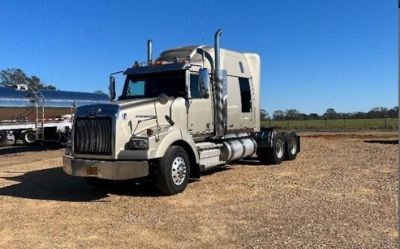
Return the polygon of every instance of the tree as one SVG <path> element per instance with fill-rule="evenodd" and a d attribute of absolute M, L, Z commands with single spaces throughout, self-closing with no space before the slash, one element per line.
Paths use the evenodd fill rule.
<path fill-rule="evenodd" d="M 399 107 L 397 106 L 394 107 L 389 110 L 389 117 L 393 118 L 397 118 L 399 115 Z"/>
<path fill-rule="evenodd" d="M 287 111 L 286 109 L 285 115 L 286 119 L 290 120 L 294 120 L 298 119 L 300 112 L 298 110 L 294 109 L 288 109 Z"/>
<path fill-rule="evenodd" d="M 311 113 L 308 115 L 308 119 L 311 120 L 317 120 L 321 118 L 317 113 Z"/>
<path fill-rule="evenodd" d="M 4 86 L 8 86 L 18 84 L 24 84 L 28 86 L 28 88 L 35 89 L 57 90 L 55 89 L 57 88 L 51 85 L 47 84 L 46 84 L 40 80 L 40 78 L 34 75 L 30 76 L 31 77 L 27 76 L 23 70 L 18 68 L 6 68 L 8 69 L 1 70 L 0 73 L 0 85 Z"/>
<path fill-rule="evenodd" d="M 385 107 L 374 107 L 367 113 L 367 117 L 370 118 L 385 118 L 389 116 L 389 109 Z"/>
<path fill-rule="evenodd" d="M 326 119 L 334 119 L 338 117 L 337 113 L 336 112 L 333 108 L 328 108 L 324 114 L 323 117 Z"/>
<path fill-rule="evenodd" d="M 361 119 L 366 118 L 366 113 L 364 112 L 355 112 L 347 114 L 349 115 L 349 118 L 354 119 Z"/>
<path fill-rule="evenodd" d="M 276 120 L 283 120 L 285 117 L 285 112 L 284 112 L 280 110 L 277 110 L 273 112 L 273 119 Z"/>
<path fill-rule="evenodd" d="M 263 120 L 270 119 L 270 117 L 268 113 L 265 109 L 261 109 L 260 112 L 260 119 Z"/>

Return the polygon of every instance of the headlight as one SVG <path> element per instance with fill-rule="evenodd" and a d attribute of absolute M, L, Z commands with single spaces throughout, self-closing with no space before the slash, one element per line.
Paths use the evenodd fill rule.
<path fill-rule="evenodd" d="M 132 137 L 128 143 L 126 144 L 125 148 L 128 150 L 147 150 L 148 148 L 148 139 L 146 138 Z"/>

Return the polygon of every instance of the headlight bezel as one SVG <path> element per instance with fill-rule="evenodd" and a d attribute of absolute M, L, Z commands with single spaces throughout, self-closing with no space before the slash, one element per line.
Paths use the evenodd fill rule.
<path fill-rule="evenodd" d="M 128 150 L 148 150 L 149 146 L 149 139 L 146 137 L 131 137 L 127 144 L 126 143 L 125 149 Z"/>

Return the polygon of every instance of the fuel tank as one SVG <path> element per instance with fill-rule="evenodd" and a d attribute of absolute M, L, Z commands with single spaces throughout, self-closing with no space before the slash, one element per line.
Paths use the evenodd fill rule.
<path fill-rule="evenodd" d="M 41 90 L 40 92 L 43 97 L 43 101 L 37 101 L 37 100 L 31 91 L 21 90 L 5 87 L 0 87 L 0 122 L 9 121 L 32 121 L 35 119 L 36 107 L 35 109 L 36 104 L 44 106 L 46 119 L 54 119 L 67 114 L 73 114 L 76 107 L 84 105 L 102 103 L 108 103 L 109 99 L 108 95 L 104 94 L 89 93 L 83 92 Z"/>

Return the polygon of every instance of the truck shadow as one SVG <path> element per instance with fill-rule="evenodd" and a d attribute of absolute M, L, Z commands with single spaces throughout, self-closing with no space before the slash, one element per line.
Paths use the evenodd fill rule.
<path fill-rule="evenodd" d="M 18 183 L 0 188 L 0 196 L 9 196 L 21 198 L 44 200 L 50 200 L 74 202 L 85 202 L 94 201 L 107 202 L 107 200 L 102 200 L 111 194 L 142 197 L 161 196 L 161 195 L 153 186 L 146 186 L 146 184 L 139 184 L 132 182 L 122 182 L 118 184 L 113 184 L 102 190 L 96 190 L 91 187 L 81 178 L 68 176 L 63 172 L 61 167 L 45 169 L 27 172 L 18 176 L 0 177 L 9 181 L 14 181 Z M 3 172 L 6 173 L 17 173 L 15 172 Z"/>
<path fill-rule="evenodd" d="M 66 147 L 59 144 L 53 143 L 47 143 L 45 144 L 40 144 L 28 146 L 24 145 L 20 145 L 4 146 L 0 147 L 0 155 L 4 155 L 11 154 L 27 152 L 33 152 L 51 150 L 58 150 Z"/>
<path fill-rule="evenodd" d="M 230 165 L 235 166 L 233 165 L 242 166 L 273 166 L 276 164 L 268 163 L 264 163 L 259 160 L 255 158 L 244 158 L 246 159 L 242 159 L 232 162 L 230 162 Z"/>

